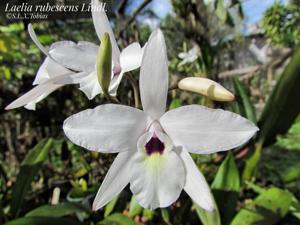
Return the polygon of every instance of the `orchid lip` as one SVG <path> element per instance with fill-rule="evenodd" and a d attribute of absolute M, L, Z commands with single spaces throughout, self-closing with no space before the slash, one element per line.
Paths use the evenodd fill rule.
<path fill-rule="evenodd" d="M 154 154 L 155 153 L 163 154 L 164 148 L 165 150 L 165 146 L 164 144 L 155 134 L 154 132 L 154 134 L 148 142 L 146 143 L 145 148 L 147 154 L 150 155 Z"/>

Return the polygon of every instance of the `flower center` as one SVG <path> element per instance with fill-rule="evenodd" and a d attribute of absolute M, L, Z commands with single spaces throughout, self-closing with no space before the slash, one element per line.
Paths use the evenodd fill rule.
<path fill-rule="evenodd" d="M 150 155 L 156 153 L 162 154 L 165 148 L 165 146 L 163 142 L 161 142 L 159 138 L 154 134 L 148 142 L 146 143 L 145 148 L 147 154 Z"/>

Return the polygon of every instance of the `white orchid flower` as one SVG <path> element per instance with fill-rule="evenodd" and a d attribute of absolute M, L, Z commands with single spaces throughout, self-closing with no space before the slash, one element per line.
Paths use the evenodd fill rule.
<path fill-rule="evenodd" d="M 48 51 L 39 41 L 31 25 L 29 25 L 28 30 L 32 39 L 42 52 L 47 56 L 37 73 L 33 85 L 37 86 L 7 106 L 6 110 L 24 106 L 28 109 L 35 109 L 35 104 L 43 99 L 52 92 L 62 86 L 68 84 L 80 84 L 80 88 L 90 100 L 100 93 L 103 93 L 97 78 L 96 62 L 99 46 L 92 43 L 83 41 L 76 43 L 69 41 L 62 41 L 52 44 Z M 109 34 L 112 46 L 112 75 L 109 90 L 110 95 L 115 96 L 120 82 L 124 73 L 139 68 L 141 63 L 143 53 L 143 49 L 136 41 L 120 52 L 108 19 L 104 11 L 95 10 L 101 8 L 99 0 L 92 0 L 92 16 L 95 29 L 99 39 L 106 33 Z"/>
<path fill-rule="evenodd" d="M 198 46 L 196 45 L 195 45 L 187 52 L 182 52 L 178 54 L 178 57 L 183 60 L 177 65 L 180 66 L 185 65 L 185 64 L 194 62 L 198 57 L 200 53 L 200 50 Z"/>
<path fill-rule="evenodd" d="M 97 194 L 93 204 L 93 210 L 97 210 L 105 205 L 124 188 L 130 182 L 130 188 L 140 205 L 146 208 L 154 209 L 158 207 L 167 207 L 177 200 L 183 189 L 198 205 L 207 210 L 212 211 L 214 206 L 209 187 L 188 152 L 202 154 L 208 154 L 235 148 L 247 142 L 255 133 L 258 129 L 253 123 L 237 114 L 219 109 L 212 109 L 198 105 L 183 106 L 165 113 L 168 89 L 168 63 L 166 49 L 163 35 L 160 30 L 156 30 L 151 35 L 145 50 L 140 71 L 140 88 L 143 111 L 128 106 L 111 104 L 102 105 L 92 109 L 88 109 L 67 118 L 64 123 L 63 128 L 66 135 L 72 142 L 87 149 L 105 153 L 114 153 L 119 152 L 107 174 Z"/>

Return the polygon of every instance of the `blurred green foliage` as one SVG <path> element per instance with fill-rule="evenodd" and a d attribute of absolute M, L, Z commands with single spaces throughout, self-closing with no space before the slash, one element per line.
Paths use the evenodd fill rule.
<path fill-rule="evenodd" d="M 299 44 L 300 38 L 300 5 L 295 3 L 288 4 L 284 4 L 279 2 L 275 2 L 265 13 L 262 22 L 262 27 L 267 37 L 275 44 L 281 46 L 286 46 L 290 47 Z"/>

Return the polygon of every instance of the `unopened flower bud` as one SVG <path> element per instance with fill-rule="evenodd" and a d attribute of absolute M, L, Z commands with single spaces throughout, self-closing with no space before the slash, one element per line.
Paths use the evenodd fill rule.
<path fill-rule="evenodd" d="M 105 95 L 108 95 L 108 91 L 111 79 L 112 61 L 112 48 L 110 38 L 108 33 L 104 33 L 104 34 L 101 39 L 101 43 L 99 49 L 97 57 L 97 61 L 96 64 L 98 81 Z"/>
<path fill-rule="evenodd" d="M 213 100 L 220 101 L 233 101 L 235 98 L 233 94 L 215 81 L 206 78 L 194 77 L 183 78 L 178 84 L 178 87 L 182 90 L 194 92 L 208 97 L 209 98 Z"/>

